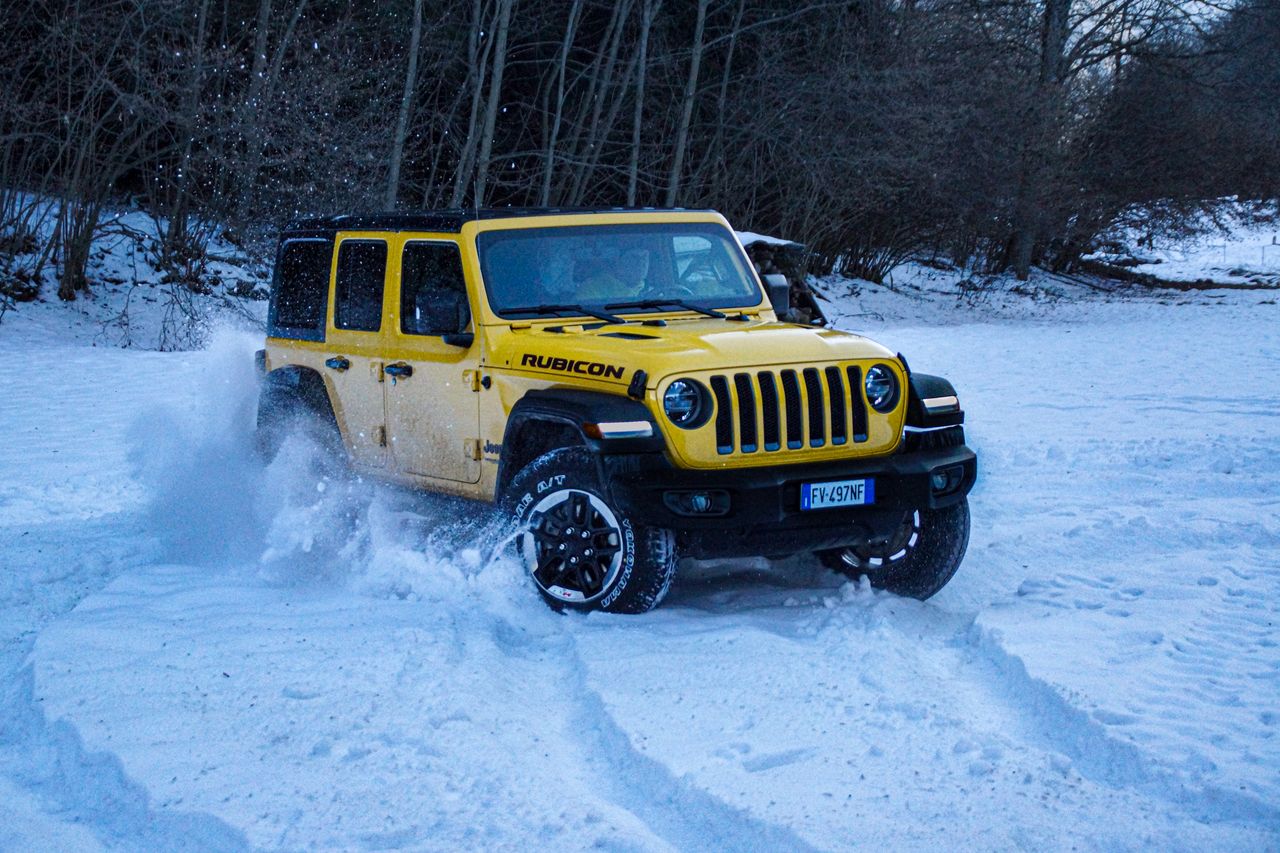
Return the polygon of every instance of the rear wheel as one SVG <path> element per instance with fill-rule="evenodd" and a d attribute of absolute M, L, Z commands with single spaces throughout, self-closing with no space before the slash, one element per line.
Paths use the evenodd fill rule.
<path fill-rule="evenodd" d="M 508 493 L 507 505 L 519 530 L 515 540 L 517 555 L 545 600 L 554 607 L 587 610 L 598 609 L 619 613 L 643 613 L 653 608 L 663 599 L 675 574 L 676 556 L 672 532 L 635 523 L 610 501 L 600 483 L 591 454 L 583 448 L 559 448 L 539 457 L 515 475 Z"/>
<path fill-rule="evenodd" d="M 967 549 L 970 527 L 970 515 L 966 498 L 943 509 L 915 509 L 905 512 L 897 527 L 887 540 L 820 552 L 816 555 L 829 568 L 855 578 L 866 576 L 873 587 L 909 597 L 927 599 L 941 590 L 957 571 Z"/>
<path fill-rule="evenodd" d="M 321 402 L 309 399 L 304 389 L 285 381 L 268 377 L 260 391 L 257 415 L 255 439 L 256 449 L 264 462 L 269 463 L 275 459 L 287 436 L 296 432 L 305 435 L 317 448 L 316 468 L 318 474 L 336 475 L 346 468 L 347 455 L 336 420 L 326 398 Z"/>

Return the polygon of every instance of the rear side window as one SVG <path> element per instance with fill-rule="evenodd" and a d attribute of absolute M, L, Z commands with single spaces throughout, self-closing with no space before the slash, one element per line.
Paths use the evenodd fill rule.
<path fill-rule="evenodd" d="M 459 250 L 455 244 L 413 241 L 405 244 L 402 261 L 401 306 L 401 333 L 418 335 L 441 335 L 465 331 L 470 319 L 464 275 Z"/>
<path fill-rule="evenodd" d="M 323 340 L 333 242 L 324 238 L 303 238 L 283 241 L 276 267 L 269 321 L 269 335 L 275 337 L 308 340 Z"/>
<path fill-rule="evenodd" d="M 347 240 L 340 243 L 335 290 L 335 326 L 340 329 L 363 331 L 378 331 L 381 325 L 383 290 L 388 249 L 386 242 L 378 240 Z"/>

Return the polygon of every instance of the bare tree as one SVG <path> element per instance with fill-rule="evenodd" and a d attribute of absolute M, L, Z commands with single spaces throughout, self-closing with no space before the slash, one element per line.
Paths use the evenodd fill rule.
<path fill-rule="evenodd" d="M 664 202 L 667 207 L 675 206 L 678 196 L 690 126 L 696 97 L 698 92 L 698 80 L 704 47 L 704 35 L 707 12 L 710 0 L 697 0 L 696 20 L 690 56 L 689 69 L 680 103 L 680 115 L 674 139 L 672 156 Z"/>
<path fill-rule="evenodd" d="M 634 99 L 631 141 L 628 161 L 627 206 L 636 205 L 639 174 L 639 161 L 646 91 L 645 87 L 649 62 L 649 39 L 655 17 L 661 12 L 662 0 L 642 0 L 640 31 L 637 50 L 637 67 Z"/>
<path fill-rule="evenodd" d="M 417 77 L 418 56 L 423 24 L 423 0 L 414 0 L 413 18 L 403 92 L 394 134 L 389 166 L 389 172 L 384 204 L 388 210 L 396 206 L 404 147 Z"/>

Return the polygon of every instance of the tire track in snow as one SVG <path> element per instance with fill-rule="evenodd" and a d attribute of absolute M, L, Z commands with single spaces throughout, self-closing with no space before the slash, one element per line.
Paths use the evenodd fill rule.
<path fill-rule="evenodd" d="M 47 563 L 63 566 L 55 576 L 41 575 L 29 554 L 10 555 L 5 561 L 7 571 L 25 572 L 40 582 L 16 592 L 0 613 L 19 615 L 16 621 L 27 629 L 17 636 L 7 636 L 0 662 L 0 772 L 43 804 L 55 806 L 55 816 L 85 827 L 107 848 L 219 851 L 248 850 L 249 846 L 243 835 L 212 815 L 153 809 L 147 789 L 127 775 L 118 756 L 109 752 L 89 752 L 77 728 L 65 720 L 50 720 L 35 698 L 33 668 L 27 661 L 37 634 L 49 622 L 70 612 L 84 597 L 98 591 L 148 553 L 148 545 L 139 544 L 140 532 L 111 520 L 83 524 L 77 537 L 59 529 L 56 541 L 22 534 L 25 546 Z"/>
<path fill-rule="evenodd" d="M 4 574 L 0 585 L 0 772 L 31 794 L 51 819 L 81 825 L 109 849 L 240 850 L 249 847 L 242 835 L 209 815 L 155 809 L 145 788 L 125 773 L 116 754 L 86 750 L 79 731 L 67 721 L 49 719 L 34 697 L 33 672 L 28 660 L 39 632 L 120 575 L 156 555 L 155 537 L 138 518 L 146 491 L 134 480 L 126 434 L 138 415 L 166 393 L 169 400 L 186 400 L 190 392 L 184 383 L 195 373 L 199 357 L 63 345 L 37 347 L 40 357 L 61 367 L 55 390 L 43 373 L 20 369 L 32 356 L 22 337 L 0 341 L 1 360 L 20 368 L 0 370 L 0 419 L 10 440 L 0 447 L 0 561 Z"/>
<path fill-rule="evenodd" d="M 1075 706 L 1053 685 L 1031 675 L 1022 659 L 1002 646 L 999 632 L 978 625 L 976 619 L 969 629 L 951 642 L 957 647 L 971 650 L 989 670 L 985 677 L 992 695 L 1022 717 L 1029 733 L 1047 747 L 1070 757 L 1081 776 L 1110 788 L 1132 788 L 1180 807 L 1198 820 L 1209 823 L 1224 818 L 1273 830 L 1280 829 L 1280 808 L 1245 794 L 1209 784 L 1197 785 L 1134 744 L 1113 737 L 1085 711 Z"/>
<path fill-rule="evenodd" d="M 190 851 L 238 851 L 251 849 L 244 835 L 210 814 L 153 810 L 147 790 L 127 776 L 118 757 L 112 753 L 87 751 L 77 729 L 65 720 L 50 722 L 34 701 L 32 668 L 26 665 L 13 678 L 7 678 L 0 706 L 0 743 L 11 756 L 2 763 L 6 774 L 44 801 L 57 804 L 62 814 L 87 827 L 108 848 Z"/>
<path fill-rule="evenodd" d="M 1083 778 L 1111 789 L 1131 789 L 1176 806 L 1203 823 L 1227 819 L 1272 830 L 1280 829 L 1280 809 L 1255 797 L 1211 784 L 1196 784 L 1136 744 L 1117 738 L 1052 684 L 1030 674 L 1022 658 L 1008 650 L 1001 641 L 1000 631 L 981 626 L 979 613 L 950 613 L 932 605 L 903 601 L 904 606 L 928 610 L 933 621 L 875 618 L 871 613 L 875 603 L 856 619 L 863 628 L 872 623 L 900 634 L 904 645 L 923 640 L 961 652 L 963 668 L 956 674 L 981 687 L 1017 719 L 1033 745 L 1066 755 Z M 816 632 L 844 627 L 843 618 L 825 613 Z M 876 593 L 874 601 L 893 601 L 886 593 Z"/>
<path fill-rule="evenodd" d="M 1052 684 L 1031 675 L 1022 659 L 1004 647 L 998 634 L 978 624 L 978 613 L 954 612 L 881 593 L 850 592 L 848 586 L 836 596 L 829 590 L 808 590 L 788 596 L 791 607 L 778 607 L 785 593 L 738 592 L 721 601 L 696 596 L 685 600 L 703 617 L 710 614 L 733 623 L 744 621 L 752 628 L 810 646 L 817 657 L 855 647 L 869 660 L 893 650 L 911 650 L 906 659 L 922 661 L 934 658 L 937 674 L 960 683 L 938 682 L 938 689 L 968 708 L 987 706 L 1009 725 L 1004 734 L 1013 741 L 1038 752 L 1066 756 L 1078 777 L 1096 786 L 1174 807 L 1173 812 L 1207 825 L 1227 823 L 1264 835 L 1280 830 L 1280 808 L 1257 797 L 1192 778 L 1140 746 L 1116 736 Z M 893 680 L 875 679 L 870 685 L 892 705 L 898 701 Z M 932 678 L 926 664 L 916 676 Z M 818 608 L 802 606 L 805 598 Z"/>
<path fill-rule="evenodd" d="M 653 832 L 678 850 L 754 851 L 763 850 L 812 851 L 816 850 L 787 827 L 765 822 L 697 787 L 688 777 L 675 777 L 667 766 L 637 750 L 608 709 L 602 695 L 588 684 L 585 663 L 579 651 L 576 624 L 565 632 L 565 655 L 572 664 L 565 668 L 563 681 L 579 709 L 576 727 L 585 734 L 584 760 L 602 781 L 605 793 L 614 803 L 639 817 Z"/>

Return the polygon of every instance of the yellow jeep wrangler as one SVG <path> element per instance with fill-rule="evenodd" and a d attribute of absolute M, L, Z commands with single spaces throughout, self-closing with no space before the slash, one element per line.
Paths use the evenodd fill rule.
<path fill-rule="evenodd" d="M 259 442 L 269 455 L 299 423 L 357 471 L 425 489 L 498 504 L 518 525 L 514 548 L 543 597 L 558 607 L 640 613 L 658 605 L 669 588 L 679 557 L 781 556 L 813 551 L 829 567 L 901 594 L 928 598 L 951 578 L 963 557 L 970 529 L 967 495 L 976 477 L 976 455 L 964 444 L 963 417 L 954 389 L 944 379 L 911 372 L 903 358 L 859 335 L 786 321 L 788 287 L 782 276 L 759 277 L 725 218 L 712 211 L 660 210 L 572 211 L 507 209 L 339 216 L 293 222 L 281 236 L 272 291 L 258 416 Z"/>

